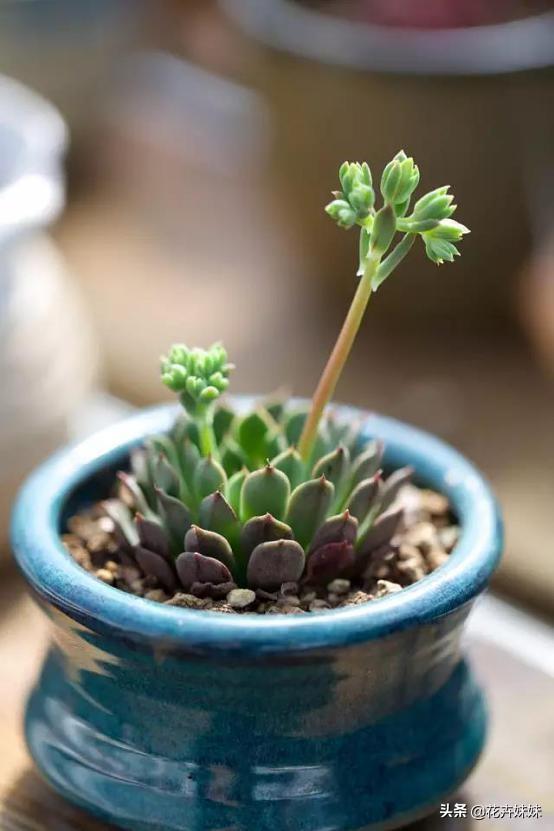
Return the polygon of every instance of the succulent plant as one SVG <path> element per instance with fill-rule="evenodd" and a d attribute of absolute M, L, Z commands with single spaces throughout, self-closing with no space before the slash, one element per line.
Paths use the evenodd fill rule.
<path fill-rule="evenodd" d="M 303 461 L 295 447 L 306 417 L 305 410 L 288 410 L 279 402 L 260 404 L 245 415 L 239 415 L 223 403 L 216 406 L 210 420 L 220 456 L 202 455 L 199 425 L 189 410 L 181 415 L 169 435 L 156 435 L 131 453 L 131 471 L 118 473 L 118 497 L 104 502 L 104 508 L 116 525 L 122 550 L 147 574 L 153 575 L 168 592 L 179 589 L 220 597 L 236 584 L 271 592 L 290 582 L 325 583 L 342 575 L 353 576 L 364 571 L 372 551 L 391 540 L 401 521 L 401 512 L 392 505 L 400 488 L 409 478 L 411 470 L 399 470 L 384 480 L 380 469 L 384 446 L 378 441 L 363 442 L 355 430 L 330 416 L 322 423 L 310 460 Z M 163 363 L 163 376 L 167 383 L 167 362 Z"/>
<path fill-rule="evenodd" d="M 365 441 L 351 425 L 341 423 L 325 413 L 360 326 L 371 294 L 386 280 L 407 254 L 420 235 L 428 257 L 437 264 L 455 259 L 456 244 L 469 229 L 451 219 L 456 207 L 447 187 L 435 189 L 418 200 L 409 214 L 410 202 L 419 181 L 419 169 L 402 150 L 386 166 L 379 182 L 383 204 L 378 209 L 371 171 L 367 163 L 344 163 L 339 169 L 340 189 L 325 210 L 343 229 L 359 226 L 359 283 L 338 339 L 325 367 L 308 411 L 289 410 L 280 402 L 261 404 L 242 416 L 218 400 L 229 384 L 230 365 L 225 349 L 219 343 L 206 350 L 176 344 L 162 360 L 162 382 L 177 394 L 185 410 L 168 435 L 154 436 L 131 454 L 131 471 L 119 473 L 119 495 L 104 505 L 115 523 L 122 551 L 148 575 L 154 575 L 169 592 L 181 587 L 194 593 L 222 596 L 237 584 L 271 593 L 286 583 L 326 583 L 338 577 L 363 575 L 373 553 L 389 543 L 401 523 L 402 511 L 395 506 L 396 495 L 412 473 L 407 469 L 397 470 L 384 480 L 381 469 L 383 446 L 377 441 Z"/>

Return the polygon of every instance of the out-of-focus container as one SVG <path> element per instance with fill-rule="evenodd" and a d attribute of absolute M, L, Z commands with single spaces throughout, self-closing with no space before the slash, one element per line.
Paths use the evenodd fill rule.
<path fill-rule="evenodd" d="M 60 109 L 74 130 L 89 122 L 94 111 L 95 98 L 102 95 L 111 74 L 121 55 L 143 42 L 146 27 L 145 16 L 146 0 L 30 0 L 3 0 L 0 4 L 0 71 L 16 78 L 46 96 Z"/>
<path fill-rule="evenodd" d="M 95 367 L 95 353 L 89 328 L 79 300 L 59 252 L 43 230 L 57 217 L 64 204 L 64 184 L 61 163 L 67 140 L 65 125 L 56 110 L 44 100 L 16 82 L 0 75 L 0 552 L 7 541 L 7 516 L 14 491 L 26 473 L 42 458 L 67 439 L 67 421 L 91 386 Z"/>
<path fill-rule="evenodd" d="M 518 272 L 531 244 L 522 182 L 535 132 L 549 131 L 551 147 L 554 123 L 543 115 L 552 91 L 552 76 L 548 69 L 554 61 L 554 14 L 547 13 L 505 23 L 456 29 L 428 30 L 382 26 L 341 18 L 289 0 L 221 0 L 222 8 L 242 32 L 243 78 L 263 92 L 270 105 L 276 132 L 275 180 L 283 189 L 290 216 L 301 226 L 307 246 L 316 259 L 318 280 L 325 277 L 328 290 L 345 295 L 351 291 L 351 281 L 343 279 L 355 266 L 350 234 L 331 233 L 322 209 L 340 162 L 345 159 L 369 159 L 377 171 L 401 147 L 416 158 L 423 172 L 422 188 L 450 183 L 461 207 L 460 219 L 472 229 L 461 260 L 441 281 L 424 264 L 424 256 L 413 255 L 403 268 L 403 274 L 380 298 L 379 323 L 420 324 L 423 317 L 437 322 L 454 318 L 497 324 L 512 315 L 513 292 Z M 534 101 L 533 111 L 520 107 L 522 101 Z"/>

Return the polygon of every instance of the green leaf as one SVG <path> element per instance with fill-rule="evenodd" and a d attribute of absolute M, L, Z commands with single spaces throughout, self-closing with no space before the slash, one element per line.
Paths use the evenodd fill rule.
<path fill-rule="evenodd" d="M 396 216 L 392 206 L 386 205 L 376 214 L 371 233 L 371 237 L 370 244 L 372 253 L 376 256 L 380 256 L 386 252 L 392 241 L 396 231 Z"/>
<path fill-rule="evenodd" d="M 323 477 L 316 479 L 309 480 L 299 485 L 291 494 L 288 509 L 286 516 L 286 521 L 292 528 L 296 539 L 305 547 L 309 544 L 315 533 L 326 517 L 332 503 L 334 491 L 334 485 Z"/>
<path fill-rule="evenodd" d="M 239 420 L 237 424 L 237 440 L 239 445 L 253 463 L 253 467 L 266 461 L 266 443 L 269 432 L 275 428 L 275 424 L 267 412 L 262 409 L 258 410 Z"/>
<path fill-rule="evenodd" d="M 295 448 L 290 447 L 272 459 L 271 464 L 286 475 L 290 482 L 291 488 L 295 488 L 302 480 L 305 472 L 305 468 L 304 463 Z"/>
<path fill-rule="evenodd" d="M 178 497 L 181 491 L 181 480 L 175 469 L 169 462 L 166 456 L 162 453 L 158 453 L 155 459 L 153 459 L 151 464 L 152 478 L 154 485 L 174 497 Z"/>
<path fill-rule="evenodd" d="M 215 410 L 213 418 L 213 428 L 215 437 L 219 446 L 222 443 L 223 439 L 230 431 L 235 418 L 235 413 L 232 408 L 221 403 Z"/>
<path fill-rule="evenodd" d="M 228 539 L 234 536 L 237 524 L 237 518 L 236 514 L 226 499 L 220 491 L 216 491 L 203 499 L 199 507 L 199 523 L 204 529 L 217 532 Z"/>
<path fill-rule="evenodd" d="M 177 554 L 181 551 L 185 535 L 191 524 L 191 515 L 189 510 L 186 505 L 178 499 L 169 495 L 157 487 L 156 492 L 158 503 L 158 509 L 164 525 L 168 532 L 171 541 L 173 554 Z"/>
<path fill-rule="evenodd" d="M 271 514 L 267 513 L 263 516 L 259 516 L 249 519 L 243 526 L 240 535 L 240 548 L 246 562 L 256 546 L 264 542 L 275 541 L 281 539 L 293 539 L 292 529 L 286 524 L 276 520 Z"/>
<path fill-rule="evenodd" d="M 217 559 L 231 569 L 234 567 L 234 556 L 229 542 L 221 535 L 215 532 L 206 530 L 196 525 L 192 525 L 185 535 L 185 551 L 194 552 Z"/>
<path fill-rule="evenodd" d="M 311 474 L 314 479 L 323 476 L 334 485 L 335 489 L 339 489 L 348 471 L 350 463 L 350 455 L 348 449 L 340 444 L 336 449 L 322 457 L 314 466 Z"/>
<path fill-rule="evenodd" d="M 237 515 L 239 514 L 241 493 L 244 482 L 248 474 L 247 468 L 243 468 L 242 470 L 238 471 L 229 478 L 226 488 L 226 496 L 229 503 Z"/>
<path fill-rule="evenodd" d="M 198 500 L 202 500 L 206 496 L 215 492 L 215 491 L 224 489 L 227 479 L 225 472 L 222 466 L 209 456 L 203 458 L 199 461 L 194 474 L 194 491 Z"/>
<path fill-rule="evenodd" d="M 276 519 L 282 519 L 285 513 L 290 491 L 290 484 L 286 475 L 281 471 L 270 465 L 248 474 L 243 484 L 241 494 L 240 517 L 243 522 L 255 516 L 260 516 L 270 512 Z"/>
<path fill-rule="evenodd" d="M 307 411 L 303 409 L 304 410 L 298 410 L 288 414 L 285 420 L 284 427 L 285 436 L 289 445 L 293 446 L 297 446 L 307 417 Z"/>
<path fill-rule="evenodd" d="M 354 489 L 348 501 L 348 511 L 362 524 L 372 509 L 376 507 L 379 494 L 380 474 L 377 474 L 372 477 L 362 480 Z"/>

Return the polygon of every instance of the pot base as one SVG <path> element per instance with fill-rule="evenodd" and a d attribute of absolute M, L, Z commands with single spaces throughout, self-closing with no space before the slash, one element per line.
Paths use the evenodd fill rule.
<path fill-rule="evenodd" d="M 256 733 L 256 714 L 199 721 L 199 714 L 180 698 L 162 702 L 155 724 L 139 683 L 119 691 L 126 702 L 114 703 L 109 694 L 110 675 L 119 673 L 117 667 L 80 668 L 78 678 L 68 676 L 60 650 L 53 646 L 26 710 L 26 735 L 31 754 L 46 779 L 63 796 L 97 816 L 130 831 L 332 831 L 382 831 L 401 827 L 431 812 L 462 783 L 478 759 L 484 743 L 486 719 L 483 697 L 465 661 L 460 662 L 447 682 L 434 694 L 356 731 L 339 735 L 272 735 Z M 164 752 L 156 745 L 162 732 Z"/>

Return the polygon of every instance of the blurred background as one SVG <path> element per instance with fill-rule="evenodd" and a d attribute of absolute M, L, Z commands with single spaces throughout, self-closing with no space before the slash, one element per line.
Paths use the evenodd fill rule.
<path fill-rule="evenodd" d="M 222 338 L 237 366 L 233 390 L 265 393 L 282 386 L 299 395 L 310 395 L 354 289 L 356 247 L 353 237 L 332 226 L 323 212 L 341 160 L 368 160 L 377 171 L 402 147 L 421 165 L 424 189 L 450 183 L 460 206 L 458 218 L 472 228 L 459 261 L 436 271 L 418 248 L 372 305 L 336 398 L 410 421 L 447 439 L 475 460 L 493 482 L 506 515 L 508 550 L 495 584 L 497 590 L 544 613 L 554 613 L 554 28 L 552 3 L 540 0 L 180 0 L 2 0 L 0 10 L 0 548 L 6 549 L 7 514 L 16 487 L 31 467 L 65 439 L 102 419 L 114 404 L 103 392 L 139 406 L 165 397 L 158 379 L 158 357 L 174 339 L 204 346 Z"/>

